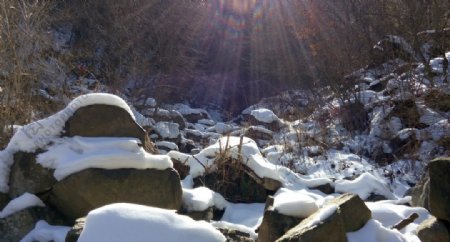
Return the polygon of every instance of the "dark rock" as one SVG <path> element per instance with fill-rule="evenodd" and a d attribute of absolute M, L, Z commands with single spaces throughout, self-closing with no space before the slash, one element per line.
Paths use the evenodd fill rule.
<path fill-rule="evenodd" d="M 195 220 L 202 220 L 209 221 L 213 219 L 214 217 L 214 209 L 215 208 L 211 207 L 203 211 L 188 211 L 182 208 L 179 212 L 179 214 L 185 215 L 190 217 Z"/>
<path fill-rule="evenodd" d="M 66 235 L 65 242 L 77 242 L 83 230 L 85 225 L 86 219 L 84 216 L 83 218 L 76 219 L 75 223 Z"/>
<path fill-rule="evenodd" d="M 412 130 L 406 132 L 410 132 L 409 137 L 403 139 L 399 136 L 401 135 L 397 135 L 392 139 L 390 141 L 390 146 L 392 150 L 392 154 L 396 157 L 403 157 L 410 154 L 415 152 L 416 151 L 420 148 L 420 141 L 418 140 L 417 139 L 413 129 L 410 129 Z"/>
<path fill-rule="evenodd" d="M 190 166 L 187 164 L 185 163 L 188 161 L 180 161 L 172 158 L 173 168 L 177 171 L 179 175 L 181 180 L 183 180 L 188 174 L 189 176 Z"/>
<path fill-rule="evenodd" d="M 344 223 L 346 232 L 353 232 L 363 227 L 367 222 L 367 221 L 371 219 L 371 212 L 365 204 L 363 200 L 356 194 L 347 193 L 339 196 L 329 201 L 328 203 L 337 205 L 341 213 L 342 218 Z"/>
<path fill-rule="evenodd" d="M 209 119 L 208 114 L 204 112 L 200 112 L 198 113 L 192 113 L 183 115 L 187 122 L 192 123 L 196 123 L 200 120 L 205 119 Z"/>
<path fill-rule="evenodd" d="M 281 182 L 268 178 L 260 178 L 250 169 L 243 164 L 238 160 L 224 157 L 216 160 L 217 170 L 201 177 L 194 178 L 194 187 L 205 186 L 216 192 L 220 193 L 226 200 L 237 203 L 261 203 L 266 201 L 266 197 L 273 194 L 277 189 L 281 187 Z"/>
<path fill-rule="evenodd" d="M 371 193 L 367 199 L 364 200 L 367 201 L 374 202 L 379 201 L 386 200 L 388 199 L 384 196 L 379 194 Z"/>
<path fill-rule="evenodd" d="M 400 100 L 394 101 L 394 107 L 393 109 L 387 117 L 388 120 L 395 116 L 396 117 L 400 118 L 401 122 L 404 126 L 406 128 L 418 128 L 421 126 L 420 123 L 420 115 L 415 102 L 414 100 L 407 99 L 409 100 Z"/>
<path fill-rule="evenodd" d="M 430 188 L 428 198 L 429 196 L 429 205 L 431 214 L 432 214 L 439 219 L 450 221 L 450 158 L 439 158 L 430 162 L 428 166 L 430 180 L 429 184 Z"/>
<path fill-rule="evenodd" d="M 273 137 L 273 132 L 264 128 L 260 126 L 251 126 L 246 129 L 245 128 L 244 136 L 248 137 L 254 140 L 271 140 Z"/>
<path fill-rule="evenodd" d="M 122 202 L 126 202 L 177 210 L 181 207 L 182 197 L 182 192 L 179 175 L 174 169 L 159 170 L 153 169 L 140 170 L 134 169 L 118 169 L 114 170 L 94 169 L 87 169 L 80 172 L 73 174 L 54 185 L 49 201 L 53 205 L 69 218 L 74 219 L 85 216 L 89 211 L 107 204 Z"/>
<path fill-rule="evenodd" d="M 283 123 L 279 120 L 276 120 L 270 123 L 268 123 L 262 122 L 258 120 L 253 116 L 249 114 L 243 114 L 242 118 L 241 125 L 246 126 L 262 126 L 272 131 L 278 131 L 283 127 Z"/>
<path fill-rule="evenodd" d="M 371 59 L 372 61 L 371 66 L 377 66 L 382 64 L 390 60 L 395 60 L 393 59 L 399 58 L 406 61 L 412 61 L 416 60 L 416 54 L 413 49 L 411 45 L 403 38 L 399 36 L 390 35 L 385 37 L 376 44 L 371 51 Z"/>
<path fill-rule="evenodd" d="M 317 242 L 321 241 L 334 242 L 346 242 L 347 240 L 344 222 L 339 209 L 337 209 L 327 218 L 316 223 L 313 222 L 319 214 L 323 212 L 323 210 L 328 208 L 323 208 L 318 211 L 302 221 L 302 222 L 290 230 L 280 238 L 275 241 L 278 242 L 291 242 L 306 241 Z"/>
<path fill-rule="evenodd" d="M 131 137 L 138 138 L 141 142 L 145 150 L 151 153 L 157 153 L 157 150 L 148 137 L 146 131 L 135 122 L 127 111 L 119 107 L 110 105 L 102 105 L 99 104 L 95 105 L 91 105 L 79 108 L 67 121 L 64 128 L 65 132 L 65 136 L 73 137 L 73 136 L 96 137 Z"/>
<path fill-rule="evenodd" d="M 273 198 L 269 197 L 267 201 L 262 222 L 258 230 L 258 242 L 270 242 L 274 241 L 282 236 L 289 230 L 299 224 L 304 218 L 299 218 L 278 213 L 273 207 Z"/>
<path fill-rule="evenodd" d="M 62 224 L 63 222 L 56 213 L 51 210 L 47 207 L 31 207 L 15 213 L 7 217 L 0 220 L 0 238 L 2 242 L 15 242 L 19 241 L 34 228 L 36 223 L 40 220 L 44 220 L 50 223 L 55 224 Z"/>
<path fill-rule="evenodd" d="M 414 187 L 410 189 L 411 199 L 411 204 L 412 206 L 416 206 L 423 207 L 429 210 L 429 202 L 428 198 L 429 190 L 429 178 L 428 171 Z"/>
<path fill-rule="evenodd" d="M 8 194 L 2 193 L 0 191 L 0 211 L 3 210 L 3 209 L 10 201 L 11 200 Z"/>
<path fill-rule="evenodd" d="M 449 233 L 446 228 L 445 224 L 441 221 L 432 216 L 431 217 L 424 221 L 417 227 L 416 231 L 417 235 L 422 242 L 448 242 L 450 241 L 450 237 Z"/>
<path fill-rule="evenodd" d="M 335 192 L 334 189 L 334 187 L 329 183 L 328 183 L 314 187 L 310 188 L 311 189 L 315 189 L 320 191 L 326 194 L 331 194 Z"/>
<path fill-rule="evenodd" d="M 440 219 L 450 222 L 450 182 L 450 158 L 438 158 L 429 162 L 428 167 L 428 171 L 414 188 L 411 189 L 412 203 L 413 206 L 418 206 L 423 207 L 429 210 L 431 214 Z"/>
<path fill-rule="evenodd" d="M 218 228 L 219 231 L 226 237 L 226 241 L 229 242 L 255 242 L 255 240 L 251 238 L 251 236 L 247 233 L 240 231 L 228 228 Z"/>
<path fill-rule="evenodd" d="M 36 163 L 36 157 L 37 155 L 33 153 L 17 152 L 14 156 L 14 162 L 11 169 L 9 180 L 9 185 L 10 187 L 9 194 L 12 199 L 19 196 L 25 192 L 41 195 L 50 191 L 53 185 L 56 181 L 51 170 L 43 167 L 40 164 Z"/>

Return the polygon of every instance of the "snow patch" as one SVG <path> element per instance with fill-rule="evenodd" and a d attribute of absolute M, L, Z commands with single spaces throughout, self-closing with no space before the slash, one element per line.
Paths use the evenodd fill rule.
<path fill-rule="evenodd" d="M 153 155 L 146 152 L 143 148 L 139 146 L 140 140 L 132 138 L 92 138 L 75 136 L 71 138 L 66 137 L 55 140 L 54 144 L 48 147 L 47 151 L 38 155 L 36 161 L 46 168 L 55 169 L 54 175 L 57 180 L 61 180 L 71 174 L 90 168 L 117 169 L 123 168 L 146 169 L 157 169 L 162 170 L 174 167 L 169 157 L 165 155 Z"/>
<path fill-rule="evenodd" d="M 38 197 L 33 194 L 27 193 L 25 193 L 20 196 L 12 200 L 4 207 L 2 211 L 0 211 L 0 219 L 5 218 L 15 213 L 30 207 L 40 206 L 41 207 L 45 207 L 45 205 Z"/>
<path fill-rule="evenodd" d="M 134 242 L 151 242 L 172 241 L 195 242 L 201 241 L 204 242 L 223 242 L 227 239 L 211 225 L 204 221 L 196 221 L 186 216 L 178 215 L 173 211 L 133 204 L 121 203 L 117 203 L 101 207 L 92 211 L 87 215 L 85 227 L 80 236 L 79 242 L 105 241 L 112 242 L 121 242 L 125 241 Z"/>
<path fill-rule="evenodd" d="M 62 226 L 55 226 L 49 225 L 46 221 L 42 220 L 41 220 L 36 223 L 36 224 L 33 230 L 28 233 L 20 242 L 46 242 L 50 241 L 57 242 L 65 242 L 65 239 L 68 232 L 71 228 L 70 227 Z"/>

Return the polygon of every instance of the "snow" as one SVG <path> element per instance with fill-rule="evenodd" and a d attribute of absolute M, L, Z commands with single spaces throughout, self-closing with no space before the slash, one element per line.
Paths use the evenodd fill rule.
<path fill-rule="evenodd" d="M 340 180 L 335 182 L 335 192 L 345 193 L 347 192 L 354 193 L 360 196 L 361 199 L 367 199 L 372 193 L 384 196 L 388 199 L 395 199 L 394 195 L 389 189 L 387 184 L 373 175 L 367 172 L 365 172 L 356 179 L 351 181 L 347 180 Z"/>
<path fill-rule="evenodd" d="M 200 153 L 193 155 L 189 155 L 174 151 L 170 151 L 167 155 L 176 160 L 187 161 L 190 167 L 190 175 L 194 178 L 204 174 L 205 172 L 205 168 L 209 169 L 213 167 L 216 157 L 223 155 L 228 155 L 234 159 L 238 159 L 255 173 L 259 178 L 270 178 L 281 182 L 288 187 L 313 187 L 332 182 L 327 178 L 318 178 L 312 179 L 304 178 L 296 174 L 292 171 L 285 167 L 275 165 L 266 160 L 261 154 L 255 141 L 245 137 L 242 138 L 229 136 L 220 138 L 216 143 L 200 151 Z"/>
<path fill-rule="evenodd" d="M 215 207 L 222 210 L 226 207 L 227 201 L 220 194 L 213 191 L 206 187 L 200 187 L 192 189 L 183 188 L 183 194 L 182 198 L 183 204 L 183 208 L 189 211 L 204 211 L 211 207 Z"/>
<path fill-rule="evenodd" d="M 329 205 L 327 205 L 327 206 L 321 209 L 315 214 L 312 216 L 314 216 L 309 222 L 307 226 L 310 227 L 316 226 L 317 225 L 328 218 L 335 213 L 338 209 L 337 205 L 333 204 Z"/>
<path fill-rule="evenodd" d="M 259 226 L 261 224 L 264 212 L 265 204 L 261 203 L 253 203 L 249 204 L 237 203 L 236 204 L 232 203 L 228 203 L 226 207 L 225 212 L 222 217 L 221 221 L 224 221 L 229 223 L 238 224 L 254 230 L 252 231 L 256 230 Z"/>
<path fill-rule="evenodd" d="M 9 189 L 8 183 L 9 175 L 9 169 L 13 162 L 13 154 L 19 151 L 30 152 L 30 153 L 34 152 L 38 149 L 43 149 L 57 137 L 62 133 L 65 123 L 79 108 L 90 105 L 99 104 L 113 105 L 125 109 L 135 120 L 133 113 L 124 100 L 117 96 L 105 93 L 94 93 L 79 96 L 70 102 L 64 109 L 49 117 L 26 125 L 21 128 L 14 134 L 5 150 L 0 151 L 0 192 L 7 193 Z"/>
<path fill-rule="evenodd" d="M 41 207 L 45 207 L 45 205 L 38 197 L 33 194 L 27 193 L 25 193 L 20 196 L 12 200 L 4 207 L 2 211 L 0 211 L 0 219 L 5 218 L 15 213 L 30 207 L 40 206 Z"/>
<path fill-rule="evenodd" d="M 281 214 L 301 218 L 305 218 L 316 212 L 318 210 L 318 206 L 315 201 L 315 199 L 304 192 L 298 191 L 294 191 L 288 190 L 284 188 L 280 188 L 277 192 L 274 197 L 274 205 L 273 203 L 274 210 L 278 211 Z"/>
<path fill-rule="evenodd" d="M 419 207 L 411 207 L 403 205 L 390 204 L 386 202 L 367 202 L 366 204 L 368 208 L 372 211 L 372 218 L 378 221 L 385 227 L 391 227 L 402 220 L 408 217 L 413 213 L 417 213 L 419 216 L 414 222 L 410 224 L 400 231 L 405 234 L 413 234 L 418 225 L 422 222 L 429 218 L 430 214 L 426 209 Z"/>
<path fill-rule="evenodd" d="M 407 241 L 414 242 L 421 242 L 417 237 L 411 236 L 408 238 L 396 230 L 392 230 L 382 226 L 382 225 L 378 220 L 370 219 L 364 226 L 364 227 L 359 230 L 354 232 L 350 232 L 346 234 L 347 236 L 348 242 L 359 242 L 363 241 L 368 242 L 403 242 Z"/>
<path fill-rule="evenodd" d="M 185 104 L 174 104 L 172 108 L 180 113 L 184 116 L 184 115 L 195 114 L 206 114 L 208 117 L 206 110 L 197 108 L 192 108 Z"/>
<path fill-rule="evenodd" d="M 140 140 L 133 138 L 96 138 L 75 136 L 70 138 L 68 137 L 56 139 L 54 144 L 48 147 L 46 152 L 39 154 L 36 159 L 38 163 L 47 168 L 55 169 L 54 176 L 57 180 L 61 180 L 71 174 L 90 168 L 117 169 L 123 168 L 146 169 L 157 169 L 162 170 L 173 167 L 173 165 L 169 157 L 165 155 L 153 155 L 146 152 L 143 148 L 139 146 Z"/>
<path fill-rule="evenodd" d="M 167 138 L 174 139 L 178 137 L 180 135 L 179 124 L 170 122 L 158 122 L 155 126 L 154 128 L 157 133 L 163 138 Z"/>
<path fill-rule="evenodd" d="M 172 241 L 195 242 L 201 241 L 204 242 L 223 242 L 227 239 L 211 225 L 204 221 L 196 221 L 186 216 L 177 214 L 173 211 L 133 204 L 121 203 L 117 203 L 101 207 L 92 211 L 87 215 L 85 227 L 79 238 L 79 242 L 105 241 L 112 242 L 121 242 L 125 241 L 132 242 L 151 242 Z"/>
<path fill-rule="evenodd" d="M 36 223 L 36 224 L 33 230 L 30 231 L 25 237 L 20 240 L 20 242 L 46 242 L 50 241 L 57 242 L 65 242 L 65 239 L 68 232 L 71 228 L 70 227 L 62 226 L 54 226 L 50 225 L 45 221 L 41 220 Z"/>
<path fill-rule="evenodd" d="M 251 111 L 250 114 L 254 117 L 259 121 L 265 123 L 271 123 L 279 120 L 278 118 L 271 110 L 263 108 L 259 108 L 261 109 L 256 109 Z"/>
<path fill-rule="evenodd" d="M 159 141 L 154 144 L 158 147 L 164 147 L 170 150 L 178 150 L 178 148 L 177 144 L 174 143 L 169 141 Z"/>

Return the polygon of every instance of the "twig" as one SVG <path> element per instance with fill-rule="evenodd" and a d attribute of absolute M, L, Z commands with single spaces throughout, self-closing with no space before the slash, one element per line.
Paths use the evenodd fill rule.
<path fill-rule="evenodd" d="M 392 225 L 392 229 L 396 229 L 400 231 L 400 230 L 404 228 L 408 225 L 414 222 L 419 216 L 417 213 L 412 213 L 410 216 L 402 220 L 393 226 Z"/>

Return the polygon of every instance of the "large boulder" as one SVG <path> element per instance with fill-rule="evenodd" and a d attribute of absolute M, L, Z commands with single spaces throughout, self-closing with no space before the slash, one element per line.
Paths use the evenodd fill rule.
<path fill-rule="evenodd" d="M 412 206 L 420 206 L 429 210 L 431 214 L 432 214 L 439 219 L 445 220 L 450 222 L 450 196 L 447 194 L 450 194 L 450 157 L 445 158 L 440 158 L 430 161 L 428 168 L 428 172 L 415 187 L 411 190 L 412 202 Z"/>
<path fill-rule="evenodd" d="M 346 242 L 347 240 L 345 228 L 343 219 L 340 210 L 336 206 L 330 205 L 323 208 L 318 211 L 302 221 L 302 222 L 290 230 L 280 238 L 275 241 L 278 242 L 296 242 L 300 241 L 317 242 L 323 241 L 332 242 Z"/>
<path fill-rule="evenodd" d="M 450 241 L 450 237 L 449 233 L 446 228 L 444 222 L 440 221 L 433 216 L 431 216 L 431 217 L 424 221 L 417 227 L 416 231 L 417 235 L 422 242 L 448 242 Z"/>
<path fill-rule="evenodd" d="M 90 211 L 103 205 L 120 202 L 126 202 L 177 210 L 181 207 L 182 199 L 182 192 L 179 175 L 174 169 L 159 170 L 153 169 L 138 170 L 136 169 L 118 169 L 114 170 L 96 169 L 87 169 L 80 172 L 73 174 L 66 178 L 55 184 L 48 201 L 65 215 L 72 220 L 85 216 Z"/>
<path fill-rule="evenodd" d="M 270 242 L 274 241 L 282 236 L 289 230 L 299 224 L 304 218 L 299 218 L 282 214 L 275 210 L 273 206 L 274 201 L 273 197 L 269 196 L 267 200 L 263 218 L 262 222 L 258 230 L 258 242 Z"/>
<path fill-rule="evenodd" d="M 429 184 L 430 188 L 429 193 L 429 202 L 430 212 L 436 217 L 450 222 L 450 158 L 441 158 L 433 160 L 429 164 L 429 174 L 430 180 Z"/>
<path fill-rule="evenodd" d="M 37 163 L 36 162 L 36 154 L 32 153 L 18 152 L 14 156 L 14 162 L 11 168 L 9 180 L 9 196 L 13 198 L 17 197 L 26 192 L 43 195 L 51 190 L 52 187 L 56 180 L 53 175 L 51 170 L 44 167 Z"/>
<path fill-rule="evenodd" d="M 29 232 L 33 229 L 36 223 L 40 220 L 45 220 L 57 224 L 61 224 L 62 222 L 56 213 L 55 213 L 46 207 L 31 207 L 15 213 L 5 218 L 0 219 L 0 242 L 15 242 L 19 241 Z"/>
<path fill-rule="evenodd" d="M 141 127 L 140 127 L 127 111 L 119 107 L 111 105 L 96 104 L 82 107 L 76 110 L 74 114 L 66 121 L 64 129 L 64 135 L 71 137 L 75 136 L 94 137 L 132 137 L 140 139 L 141 142 L 145 150 L 151 153 L 155 153 L 157 152 L 155 147 L 148 137 L 147 132 Z"/>

